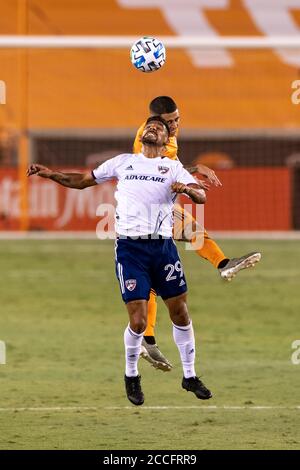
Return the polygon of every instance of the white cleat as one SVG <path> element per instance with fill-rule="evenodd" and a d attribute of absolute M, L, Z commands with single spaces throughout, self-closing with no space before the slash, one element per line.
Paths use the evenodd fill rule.
<path fill-rule="evenodd" d="M 161 370 L 165 372 L 167 371 L 171 371 L 171 370 L 173 366 L 172 365 L 163 355 L 156 344 L 152 345 L 148 344 L 145 340 L 144 337 L 142 342 L 140 356 L 141 357 L 151 364 L 155 369 Z"/>
<path fill-rule="evenodd" d="M 234 258 L 230 259 L 224 267 L 219 269 L 220 274 L 221 278 L 225 280 L 230 281 L 234 278 L 239 271 L 248 268 L 252 267 L 261 260 L 261 252 L 253 252 L 238 258 Z"/>

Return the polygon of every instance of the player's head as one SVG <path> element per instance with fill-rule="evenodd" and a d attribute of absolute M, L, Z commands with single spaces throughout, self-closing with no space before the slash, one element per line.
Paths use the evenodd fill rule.
<path fill-rule="evenodd" d="M 171 97 L 165 96 L 160 96 L 155 98 L 150 102 L 149 107 L 150 113 L 152 116 L 157 115 L 161 116 L 168 124 L 170 129 L 170 136 L 175 136 L 178 128 L 180 119 L 179 112 L 177 106 L 175 102 Z"/>
<path fill-rule="evenodd" d="M 161 147 L 165 145 L 168 141 L 170 134 L 170 129 L 167 122 L 160 116 L 151 116 L 147 119 L 142 135 L 141 140 L 143 144 L 152 145 L 152 146 Z"/>

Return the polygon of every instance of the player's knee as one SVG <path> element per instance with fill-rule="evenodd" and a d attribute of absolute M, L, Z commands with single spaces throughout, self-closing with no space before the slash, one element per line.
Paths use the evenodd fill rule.
<path fill-rule="evenodd" d="M 186 300 L 186 296 L 185 294 L 172 301 L 169 305 L 169 311 L 172 322 L 178 325 L 188 325 L 190 320 L 189 318 L 187 305 Z"/>
<path fill-rule="evenodd" d="M 130 327 L 132 330 L 133 331 L 138 334 L 142 334 L 145 331 L 147 324 L 146 320 L 143 318 L 138 317 L 134 317 L 130 319 Z"/>
<path fill-rule="evenodd" d="M 146 328 L 147 324 L 147 303 L 144 301 L 132 301 L 127 304 L 128 311 L 130 320 L 130 327 L 135 333 L 140 334 L 144 332 Z"/>
<path fill-rule="evenodd" d="M 190 321 L 188 313 L 187 308 L 181 308 L 174 312 L 174 313 L 171 317 L 172 320 L 174 324 L 185 326 L 183 325 L 188 325 Z"/>

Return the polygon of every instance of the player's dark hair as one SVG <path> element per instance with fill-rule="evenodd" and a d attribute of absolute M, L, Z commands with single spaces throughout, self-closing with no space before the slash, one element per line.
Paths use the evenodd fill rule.
<path fill-rule="evenodd" d="M 154 98 L 150 103 L 149 108 L 150 112 L 157 115 L 166 114 L 172 113 L 172 112 L 176 111 L 177 107 L 176 103 L 174 101 L 171 97 L 165 96 L 161 96 Z"/>
<path fill-rule="evenodd" d="M 162 123 L 165 127 L 167 130 L 169 137 L 170 135 L 170 129 L 168 124 L 166 120 L 161 117 L 162 116 L 156 115 L 158 116 L 151 116 L 147 119 L 146 124 L 146 125 L 150 122 L 154 121 L 158 121 Z"/>

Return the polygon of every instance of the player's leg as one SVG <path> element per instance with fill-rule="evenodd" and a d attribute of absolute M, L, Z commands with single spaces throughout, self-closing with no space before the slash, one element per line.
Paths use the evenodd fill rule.
<path fill-rule="evenodd" d="M 141 387 L 140 376 L 138 372 L 138 361 L 140 353 L 142 340 L 147 321 L 147 300 L 136 300 L 127 303 L 126 305 L 129 316 L 129 323 L 124 333 L 125 359 L 126 363 L 125 370 L 125 384 L 127 397 L 134 405 L 141 405 L 144 401 L 144 396 Z"/>
<path fill-rule="evenodd" d="M 144 401 L 144 396 L 141 387 L 141 379 L 137 368 L 143 336 L 147 322 L 147 307 L 150 291 L 151 281 L 147 271 L 148 255 L 146 246 L 137 240 L 125 239 L 116 240 L 115 250 L 116 256 L 116 274 L 119 282 L 122 298 L 126 305 L 129 317 L 129 323 L 124 332 L 125 358 L 125 384 L 127 397 L 134 405 L 142 405 Z"/>
<path fill-rule="evenodd" d="M 155 342 L 155 333 L 154 331 L 156 322 L 157 310 L 157 305 L 156 296 L 157 298 L 155 291 L 151 289 L 148 304 L 147 324 L 146 329 L 144 333 L 144 339 L 145 337 L 147 343 L 152 344 L 156 343 Z"/>
<path fill-rule="evenodd" d="M 164 371 L 170 371 L 172 368 L 172 364 L 168 360 L 161 352 L 158 347 L 156 343 L 154 330 L 156 322 L 157 308 L 156 294 L 154 290 L 151 290 L 148 305 L 148 309 L 147 326 L 144 335 L 142 343 L 141 352 L 141 357 L 147 361 L 155 368 Z"/>
<path fill-rule="evenodd" d="M 187 285 L 182 265 L 174 241 L 171 239 L 164 241 L 164 246 L 161 252 L 160 258 L 156 263 L 154 270 L 154 277 L 152 280 L 153 284 L 157 283 L 156 291 L 163 299 L 168 307 L 171 320 L 173 324 L 173 334 L 174 340 L 179 350 L 184 375 L 182 383 L 182 387 L 195 393 L 198 398 L 207 399 L 211 397 L 211 393 L 197 377 L 195 371 L 195 341 L 192 323 L 189 317 L 186 300 Z"/>
<path fill-rule="evenodd" d="M 197 376 L 195 370 L 195 342 L 193 326 L 188 314 L 187 304 L 186 302 L 187 294 L 185 293 L 179 296 L 167 299 L 164 300 L 168 308 L 170 317 L 173 324 L 173 337 L 179 351 L 183 370 L 182 388 L 188 391 L 192 391 L 198 399 L 208 399 L 212 397 L 211 393 Z"/>
<path fill-rule="evenodd" d="M 201 257 L 208 260 L 213 266 L 219 269 L 222 264 L 226 264 L 229 260 L 215 241 L 209 237 L 208 233 L 204 229 L 203 240 L 203 246 L 196 250 L 197 254 Z"/>
<path fill-rule="evenodd" d="M 134 377 L 138 375 L 138 371 L 137 367 L 141 346 L 142 339 L 144 331 L 146 327 L 147 315 L 147 300 L 135 300 L 127 303 L 126 305 L 129 317 L 129 324 L 125 330 L 124 339 L 126 355 L 126 372 L 125 372 L 128 377 Z"/>
<path fill-rule="evenodd" d="M 207 232 L 202 228 L 200 226 L 190 212 L 186 210 L 177 203 L 174 208 L 174 239 L 190 242 L 194 242 L 195 248 L 195 252 L 201 257 L 207 260 L 217 268 L 219 267 L 220 263 L 229 261 L 217 243 L 209 237 Z"/>
<path fill-rule="evenodd" d="M 218 270 L 222 279 L 230 281 L 235 277 L 238 272 L 244 269 L 252 267 L 261 259 L 261 252 L 252 252 L 242 256 L 238 258 L 227 258 L 222 251 L 215 241 L 209 237 L 208 233 L 204 230 L 204 238 L 203 247 L 196 251 L 198 255 L 206 259 L 212 263 Z"/>
<path fill-rule="evenodd" d="M 191 242 L 195 244 L 195 252 L 201 257 L 209 261 L 213 266 L 217 268 L 222 279 L 229 281 L 241 270 L 254 266 L 261 258 L 261 252 L 252 252 L 237 258 L 231 258 L 226 257 L 222 250 L 216 242 L 209 237 L 208 233 L 204 229 L 200 230 L 197 222 L 189 212 L 178 205 L 176 205 L 174 211 L 174 238 L 180 240 Z M 200 233 L 201 243 L 195 243 Z"/>

